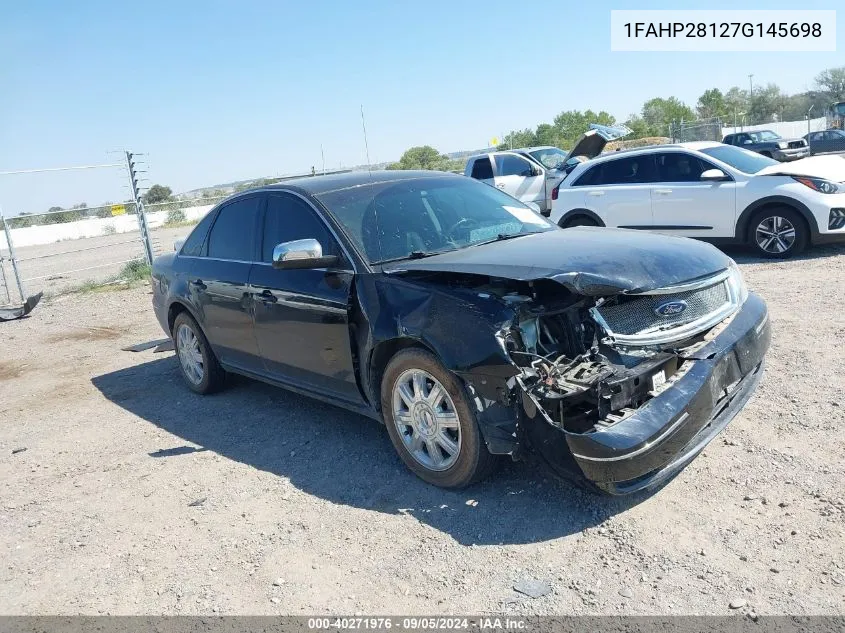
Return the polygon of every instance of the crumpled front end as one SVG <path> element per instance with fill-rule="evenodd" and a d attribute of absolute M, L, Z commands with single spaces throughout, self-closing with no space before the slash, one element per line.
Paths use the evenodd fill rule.
<path fill-rule="evenodd" d="M 637 293 L 595 297 L 571 295 L 568 304 L 553 309 L 540 297 L 511 298 L 518 316 L 499 332 L 500 341 L 519 372 L 512 378 L 521 395 L 520 441 L 526 444 L 560 475 L 585 479 L 610 494 L 623 494 L 657 486 L 682 469 L 732 418 L 752 394 L 762 374 L 763 358 L 771 340 L 767 309 L 760 297 L 748 294 L 737 269 L 733 265 L 723 272 L 678 286 Z"/>

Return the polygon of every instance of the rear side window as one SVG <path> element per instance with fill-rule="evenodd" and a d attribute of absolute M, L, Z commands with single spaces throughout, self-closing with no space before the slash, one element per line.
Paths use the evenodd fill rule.
<path fill-rule="evenodd" d="M 494 156 L 499 177 L 500 176 L 515 176 L 528 177 L 532 176 L 532 170 L 530 165 L 527 160 L 508 154 Z"/>
<path fill-rule="evenodd" d="M 659 154 L 656 157 L 660 182 L 699 182 L 701 174 L 706 170 L 715 168 L 714 166 L 704 161 L 693 155 L 681 152 L 668 152 Z"/>
<path fill-rule="evenodd" d="M 216 214 L 210 211 L 197 225 L 190 234 L 183 245 L 180 255 L 197 257 L 202 256 L 204 243 L 210 227 Z"/>
<path fill-rule="evenodd" d="M 482 180 L 493 179 L 494 176 L 490 159 L 486 156 L 482 158 L 476 159 L 473 165 L 471 173 L 471 178 Z"/>
<path fill-rule="evenodd" d="M 307 203 L 300 198 L 292 194 L 271 194 L 268 199 L 267 209 L 265 214 L 262 251 L 262 262 L 272 262 L 272 254 L 275 246 L 281 243 L 296 240 L 313 238 L 319 241 L 323 249 L 323 255 L 340 255 L 340 250 L 333 237 L 324 223 Z"/>
<path fill-rule="evenodd" d="M 650 183 L 657 181 L 656 165 L 654 155 L 646 154 L 607 161 L 593 167 L 575 182 L 573 186 L 614 185 L 630 185 Z"/>
<path fill-rule="evenodd" d="M 214 258 L 247 261 L 254 261 L 254 250 L 256 226 L 261 199 L 258 195 L 237 200 L 221 208 L 209 235 L 208 256 Z"/>

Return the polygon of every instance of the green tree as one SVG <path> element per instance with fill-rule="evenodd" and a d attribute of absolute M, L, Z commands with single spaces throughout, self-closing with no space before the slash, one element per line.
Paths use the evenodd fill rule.
<path fill-rule="evenodd" d="M 155 204 L 170 201 L 172 198 L 172 190 L 170 187 L 157 184 L 153 184 L 150 188 L 142 197 L 144 203 L 149 204 Z"/>
<path fill-rule="evenodd" d="M 815 81 L 817 89 L 826 97 L 829 105 L 834 102 L 845 101 L 845 66 L 823 70 L 816 78 Z"/>
<path fill-rule="evenodd" d="M 691 121 L 696 119 L 695 111 L 675 97 L 661 98 L 657 97 L 647 101 L 642 108 L 642 118 L 646 123 L 649 136 L 668 136 L 669 128 L 672 124 L 678 125 L 681 121 Z"/>
<path fill-rule="evenodd" d="M 434 148 L 428 145 L 412 147 L 404 152 L 398 163 L 394 163 L 388 166 L 388 169 L 412 170 L 416 169 L 429 170 L 442 170 L 447 169 L 450 165 L 450 159 L 446 156 L 441 154 Z"/>
<path fill-rule="evenodd" d="M 703 93 L 699 98 L 696 105 L 696 111 L 699 117 L 703 119 L 716 117 L 725 118 L 727 111 L 724 94 L 717 88 L 711 88 Z"/>

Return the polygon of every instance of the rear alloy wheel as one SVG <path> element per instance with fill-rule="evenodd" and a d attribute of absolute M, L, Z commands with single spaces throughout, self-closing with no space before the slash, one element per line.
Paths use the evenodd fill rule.
<path fill-rule="evenodd" d="M 467 402 L 463 385 L 428 352 L 420 349 L 408 349 L 398 353 L 387 366 L 382 382 L 381 404 L 386 426 L 393 445 L 405 464 L 422 479 L 437 486 L 453 488 L 463 487 L 487 476 L 495 464 L 495 458 L 487 450 L 474 415 Z"/>
<path fill-rule="evenodd" d="M 760 212 L 752 218 L 750 240 L 760 255 L 769 258 L 788 258 L 800 253 L 806 246 L 808 239 L 806 225 L 801 217 L 793 210 L 786 208 L 775 208 Z"/>
<path fill-rule="evenodd" d="M 187 312 L 182 312 L 176 317 L 173 327 L 173 338 L 180 369 L 187 385 L 191 390 L 201 394 L 208 394 L 219 390 L 223 385 L 225 378 L 225 372 L 219 364 L 207 340 L 195 320 Z"/>

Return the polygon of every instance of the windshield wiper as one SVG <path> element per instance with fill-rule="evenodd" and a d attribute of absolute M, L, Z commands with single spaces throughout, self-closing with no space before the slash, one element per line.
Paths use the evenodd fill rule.
<path fill-rule="evenodd" d="M 499 233 L 496 238 L 474 243 L 467 246 L 478 246 L 511 239 L 532 234 L 530 233 Z"/>
<path fill-rule="evenodd" d="M 420 259 L 436 255 L 441 253 L 434 252 L 422 251 L 417 250 L 411 252 L 407 255 L 399 257 L 391 258 L 377 261 L 372 263 L 377 265 L 407 260 Z"/>

